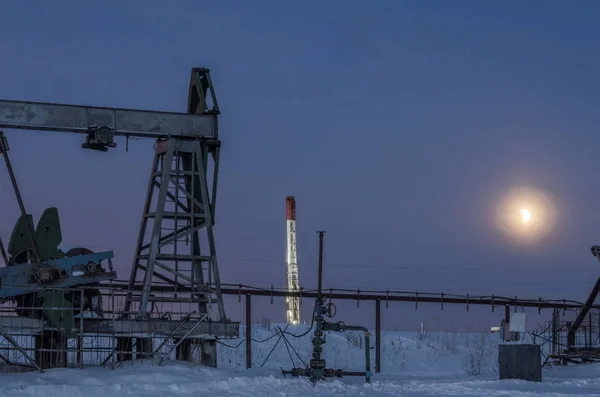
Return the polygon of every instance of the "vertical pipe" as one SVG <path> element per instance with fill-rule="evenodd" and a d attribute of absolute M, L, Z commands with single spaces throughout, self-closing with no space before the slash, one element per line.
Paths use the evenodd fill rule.
<path fill-rule="evenodd" d="M 322 284 L 323 262 L 323 251 L 324 231 L 319 231 L 319 253 L 318 274 L 318 299 L 321 299 L 322 295 Z"/>
<path fill-rule="evenodd" d="M 366 382 L 370 384 L 370 379 L 372 375 L 371 371 L 370 360 L 370 340 L 371 334 L 367 328 L 362 326 L 352 326 L 346 325 L 342 328 L 345 330 L 353 330 L 360 331 L 364 332 L 365 354 L 365 373 Z"/>
<path fill-rule="evenodd" d="M 246 368 L 252 368 L 252 362 L 251 339 L 251 295 L 247 293 L 246 298 L 246 355 Z"/>
<path fill-rule="evenodd" d="M 117 356 L 120 353 L 116 350 L 118 346 L 116 337 L 115 332 L 115 318 L 116 312 L 115 307 L 116 309 L 115 300 L 114 289 L 111 285 L 110 291 L 111 301 L 111 309 L 112 315 L 111 313 L 112 327 L 112 336 L 111 340 L 112 346 L 112 351 L 116 353 L 112 355 L 111 360 L 111 369 L 115 369 L 116 366 Z M 133 289 L 128 289 L 128 295 L 132 290 Z M 127 315 L 127 313 L 124 314 Z"/>
<path fill-rule="evenodd" d="M 375 303 L 376 312 L 375 337 L 376 338 L 375 343 L 376 344 L 375 349 L 375 372 L 380 374 L 381 370 L 381 310 L 380 299 L 377 299 Z"/>
<path fill-rule="evenodd" d="M 371 370 L 370 363 L 370 334 L 369 332 L 365 332 L 365 337 L 364 335 L 365 343 L 365 373 L 366 383 L 370 383 L 371 372 L 369 371 Z"/>
<path fill-rule="evenodd" d="M 510 321 L 510 307 L 509 305 L 505 305 L 505 315 L 504 334 L 504 341 L 509 341 L 511 340 L 510 329 L 510 325 L 509 327 Z"/>
<path fill-rule="evenodd" d="M 552 325 L 551 327 L 552 331 L 551 346 L 551 350 L 552 354 L 556 354 L 557 352 L 557 347 L 558 343 L 557 339 L 558 335 L 558 309 L 554 307 L 552 315 Z"/>
<path fill-rule="evenodd" d="M 79 368 L 83 370 L 83 345 L 84 323 L 84 289 L 80 289 L 80 316 L 79 323 L 80 323 L 78 339 L 78 358 Z"/>
<path fill-rule="evenodd" d="M 315 304 L 315 309 L 313 316 L 315 327 L 312 340 L 313 348 L 313 354 L 310 363 L 311 374 L 310 379 L 313 383 L 317 380 L 324 378 L 325 374 L 325 360 L 321 357 L 322 346 L 325 342 L 323 335 L 323 326 L 328 323 L 324 320 L 323 315 L 325 314 L 326 310 L 323 304 L 322 291 L 323 252 L 323 243 L 324 231 L 319 231 L 319 246 L 318 281 L 318 287 L 317 298 Z"/>

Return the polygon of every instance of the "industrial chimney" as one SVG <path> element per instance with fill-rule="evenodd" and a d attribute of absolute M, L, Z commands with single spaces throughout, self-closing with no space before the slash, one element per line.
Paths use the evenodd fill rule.
<path fill-rule="evenodd" d="M 299 292 L 299 281 L 297 257 L 296 234 L 296 209 L 295 198 L 292 196 L 286 196 L 286 212 L 287 234 L 286 256 L 287 270 L 287 288 L 288 292 Z M 290 324 L 300 324 L 299 297 L 287 297 L 286 302 L 287 306 L 286 311 L 287 322 Z"/>

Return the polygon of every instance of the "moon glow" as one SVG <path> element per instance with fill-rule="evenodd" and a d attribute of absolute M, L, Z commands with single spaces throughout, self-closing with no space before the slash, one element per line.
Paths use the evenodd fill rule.
<path fill-rule="evenodd" d="M 495 221 L 497 229 L 514 244 L 532 244 L 538 242 L 547 236 L 553 229 L 556 223 L 557 217 L 557 212 L 551 196 L 549 193 L 530 187 L 512 187 L 503 192 L 496 205 Z"/>
<path fill-rule="evenodd" d="M 531 212 L 527 209 L 521 209 L 520 212 L 521 218 L 521 222 L 524 224 L 530 221 L 531 217 Z"/>

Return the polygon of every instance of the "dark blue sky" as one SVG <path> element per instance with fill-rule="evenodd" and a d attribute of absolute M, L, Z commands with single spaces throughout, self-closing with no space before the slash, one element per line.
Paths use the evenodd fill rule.
<path fill-rule="evenodd" d="M 600 242 L 598 159 L 600 36 L 598 29 L 600 4 L 581 0 L 575 8 L 558 1 L 460 1 L 336 1 L 320 2 L 234 1 L 210 2 L 188 1 L 21 2 L 12 0 L 0 4 L 0 98 L 181 111 L 185 108 L 190 67 L 209 66 L 221 108 L 222 157 L 217 215 L 217 242 L 223 281 L 265 286 L 285 284 L 285 195 L 296 195 L 301 285 L 316 286 L 317 229 L 327 229 L 325 286 L 363 289 L 396 289 L 513 296 L 584 299 L 599 272 L 588 247 Z M 57 206 L 62 214 L 64 243 L 115 250 L 120 278 L 128 278 L 152 155 L 152 142 L 130 141 L 130 149 L 99 153 L 80 150 L 81 136 L 24 131 L 7 131 L 13 160 L 28 210 L 38 217 L 46 206 Z M 493 208 L 501 191 L 514 183 L 534 187 L 552 195 L 559 215 L 554 232 L 536 245 L 520 249 L 504 240 L 494 226 Z M 4 170 L 0 179 L 1 235 L 7 238 L 19 212 Z M 265 316 L 281 322 L 283 309 L 264 307 Z M 242 312 L 234 299 L 228 311 L 233 318 Z M 425 318 L 442 315 L 418 311 Z"/>

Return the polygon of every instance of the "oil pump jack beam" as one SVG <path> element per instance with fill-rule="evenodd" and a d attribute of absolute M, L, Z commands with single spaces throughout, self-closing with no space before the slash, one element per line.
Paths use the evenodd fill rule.
<path fill-rule="evenodd" d="M 137 318 L 146 318 L 151 310 L 149 303 L 150 292 L 157 278 L 179 287 L 192 288 L 200 313 L 205 314 L 213 302 L 218 305 L 219 321 L 227 320 L 222 297 L 213 228 L 214 222 L 220 151 L 218 128 L 219 108 L 208 68 L 192 68 L 188 92 L 188 105 L 185 113 L 110 108 L 49 103 L 0 100 L 0 128 L 79 133 L 87 136 L 83 148 L 104 151 L 116 146 L 113 138 L 118 136 L 156 139 L 155 152 L 130 280 L 131 287 L 143 277 L 145 286 L 137 308 L 133 310 L 134 297 L 130 288 L 125 305 L 125 314 L 137 312 Z"/>
<path fill-rule="evenodd" d="M 36 102 L 13 101 L 0 99 L 0 128 L 22 129 L 89 134 L 99 128 L 108 128 L 113 136 L 124 136 L 154 138 L 201 139 L 218 139 L 218 129 L 216 123 L 216 117 L 219 112 L 217 104 L 213 103 L 212 109 L 208 112 L 199 110 L 207 105 L 199 99 L 206 96 L 197 94 L 195 90 L 213 91 L 207 68 L 193 68 L 192 73 L 192 80 L 190 85 L 188 113 L 125 109 Z"/>
<path fill-rule="evenodd" d="M 87 134 L 96 127 L 100 126 L 109 128 L 115 136 L 124 136 L 154 138 L 164 138 L 171 137 L 180 139 L 215 138 L 216 130 L 213 126 L 212 117 L 197 115 L 152 111 L 122 109 L 33 102 L 25 102 L 0 100 L 0 128 L 23 129 L 83 133 Z"/>

